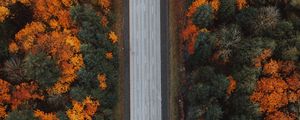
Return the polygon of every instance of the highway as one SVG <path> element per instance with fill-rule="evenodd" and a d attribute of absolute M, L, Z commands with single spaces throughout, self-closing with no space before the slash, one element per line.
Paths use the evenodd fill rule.
<path fill-rule="evenodd" d="M 161 41 L 160 4 L 160 0 L 129 0 L 129 37 L 130 75 L 130 120 L 162 120 L 162 112 L 161 79 Z"/>

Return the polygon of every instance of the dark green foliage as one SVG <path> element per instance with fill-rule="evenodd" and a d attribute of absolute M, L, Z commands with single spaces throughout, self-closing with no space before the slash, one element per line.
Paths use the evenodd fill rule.
<path fill-rule="evenodd" d="M 188 108 L 187 116 L 187 120 L 193 120 L 201 118 L 204 114 L 205 112 L 204 107 L 196 106 L 192 106 Z"/>
<path fill-rule="evenodd" d="M 196 50 L 194 55 L 191 56 L 190 55 L 188 59 L 190 64 L 192 65 L 199 64 L 205 64 L 209 63 L 206 61 L 212 56 L 213 52 L 213 47 L 217 39 L 216 40 L 216 35 L 205 32 L 200 32 L 197 38 L 197 40 L 195 46 Z"/>
<path fill-rule="evenodd" d="M 254 104 L 250 101 L 249 96 L 244 95 L 240 94 L 236 94 L 232 96 L 231 96 L 229 100 L 228 99 L 229 103 L 227 107 L 225 107 L 225 108 L 227 112 L 225 116 L 230 120 L 256 120 L 261 119 L 261 114 L 259 111 L 259 106 L 258 104 Z"/>
<path fill-rule="evenodd" d="M 28 80 L 34 80 L 43 88 L 47 88 L 54 85 L 54 83 L 56 83 L 60 76 L 60 71 L 54 59 L 50 57 L 46 54 L 42 52 L 35 54 L 29 54 L 29 55 L 25 57 L 24 64 L 24 71 L 26 75 Z"/>
<path fill-rule="evenodd" d="M 116 89 L 117 91 L 118 69 L 118 57 L 117 45 L 113 45 L 109 39 L 107 38 L 109 30 L 108 28 L 101 25 L 99 21 L 100 17 L 97 16 L 95 11 L 87 6 L 74 6 L 71 11 L 71 15 L 73 19 L 79 27 L 79 32 L 78 36 L 82 42 L 81 46 L 81 50 L 85 66 L 77 72 L 78 78 L 76 83 L 71 87 L 70 94 L 71 98 L 80 101 L 84 99 L 88 96 L 99 99 L 101 103 L 101 112 L 94 117 L 97 119 L 113 119 L 112 110 L 115 105 L 117 101 L 117 96 Z M 98 74 L 105 74 L 107 78 L 106 80 L 107 88 L 108 89 L 102 90 L 99 87 L 99 82 L 97 78 Z M 107 59 L 104 55 L 108 52 L 113 52 L 113 59 L 111 60 Z M 110 15 L 109 19 L 113 19 L 114 17 Z"/>
<path fill-rule="evenodd" d="M 252 94 L 253 90 L 256 88 L 256 84 L 257 80 L 259 77 L 259 72 L 260 72 L 258 68 L 243 66 L 239 68 L 241 69 L 237 69 L 233 72 L 232 76 L 234 77 L 237 82 L 237 89 L 236 91 L 240 93 L 238 94 L 248 95 Z"/>
<path fill-rule="evenodd" d="M 96 44 L 97 44 L 98 40 L 105 38 L 105 35 L 100 33 L 104 33 L 105 32 L 103 27 L 99 24 L 100 19 L 101 18 L 97 16 L 95 10 L 93 10 L 91 6 L 87 7 L 81 6 L 76 6 L 71 8 L 71 16 L 73 20 L 77 23 L 79 27 L 79 31 L 78 36 L 81 41 L 82 39 L 82 42 L 90 42 Z M 92 31 L 94 32 L 91 32 Z"/>
<path fill-rule="evenodd" d="M 223 112 L 221 107 L 217 104 L 212 104 L 208 106 L 208 109 L 205 115 L 205 120 L 220 120 L 223 116 Z"/>
<path fill-rule="evenodd" d="M 233 19 L 234 16 L 236 12 L 236 0 L 220 0 L 220 7 L 218 13 L 218 19 L 222 22 L 227 22 Z"/>
<path fill-rule="evenodd" d="M 246 31 L 246 34 L 249 35 L 253 36 L 258 35 L 263 35 L 265 32 L 273 30 L 276 26 L 279 20 L 279 15 L 278 10 L 274 7 L 263 7 L 258 9 L 256 8 L 250 8 L 252 7 L 244 9 L 237 15 L 237 22 L 238 22 L 241 27 L 242 25 L 243 30 Z"/>
<path fill-rule="evenodd" d="M 300 31 L 300 15 L 298 16 L 294 14 L 298 14 L 296 13 L 293 14 L 289 17 L 291 17 L 290 20 L 294 26 L 294 29 L 298 31 Z"/>
<path fill-rule="evenodd" d="M 113 115 L 113 114 L 112 110 L 107 109 L 102 111 L 104 112 L 100 114 L 96 114 L 95 117 L 96 120 L 114 120 Z"/>
<path fill-rule="evenodd" d="M 198 8 L 197 9 L 197 10 L 194 16 L 193 17 L 193 23 L 197 25 L 200 28 L 204 28 L 208 27 L 212 24 L 213 20 L 213 11 L 210 5 L 206 4 L 207 5 L 203 5 Z"/>
<path fill-rule="evenodd" d="M 239 27 L 240 25 L 242 29 L 246 35 L 251 35 L 254 31 L 254 29 L 252 25 L 253 25 L 253 20 L 255 20 L 255 16 L 258 14 L 258 10 L 257 9 L 252 7 L 247 7 L 249 8 L 242 9 L 238 15 L 236 15 L 236 20 L 239 25 Z"/>
<path fill-rule="evenodd" d="M 250 100 L 249 97 L 252 93 L 253 91 L 256 87 L 256 83 L 259 76 L 258 76 L 260 72 L 259 68 L 242 66 L 242 67 L 236 69 L 232 74 L 233 78 L 237 81 L 237 87 L 234 93 L 229 97 L 228 102 L 225 106 L 224 108 L 226 112 L 224 116 L 225 116 L 226 119 L 233 120 L 256 120 L 260 119 L 261 115 L 259 111 L 259 107 L 257 104 L 253 104 Z"/>
<path fill-rule="evenodd" d="M 282 22 L 279 22 L 275 29 L 271 31 L 270 31 L 268 35 L 273 38 L 276 39 L 288 39 L 292 38 L 295 33 L 294 32 L 294 28 L 292 23 L 290 22 L 284 21 L 280 21 Z"/>
<path fill-rule="evenodd" d="M 32 110 L 26 110 L 18 111 L 20 110 L 15 110 L 11 112 L 9 112 L 7 117 L 6 120 L 37 120 L 39 119 L 35 118 Z"/>
<path fill-rule="evenodd" d="M 189 104 L 192 106 L 188 109 L 190 109 L 188 114 L 192 115 L 193 117 L 189 118 L 191 119 L 196 118 L 205 114 L 206 119 L 217 120 L 221 118 L 223 113 L 222 108 L 214 103 L 219 101 L 220 102 L 225 100 L 227 86 L 229 85 L 229 82 L 227 78 L 222 74 L 217 74 L 213 67 L 207 66 L 203 66 L 205 67 L 201 67 L 197 70 L 192 73 L 192 78 L 191 89 L 188 93 Z M 202 111 L 201 110 L 201 106 L 206 107 L 204 106 L 208 107 L 208 110 Z M 200 107 L 195 107 L 195 106 L 199 106 Z"/>
<path fill-rule="evenodd" d="M 269 49 L 274 50 L 277 44 L 276 43 L 273 39 L 267 38 L 263 38 L 257 37 L 259 38 L 246 39 L 242 41 L 235 51 L 234 56 L 235 64 L 248 65 L 253 65 L 254 61 L 253 60 L 260 55 L 264 50 Z"/>

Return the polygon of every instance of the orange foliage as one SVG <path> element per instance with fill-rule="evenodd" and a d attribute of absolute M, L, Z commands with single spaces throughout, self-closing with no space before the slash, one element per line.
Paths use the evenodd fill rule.
<path fill-rule="evenodd" d="M 33 22 L 31 23 L 26 25 L 24 29 L 20 30 L 15 36 L 15 41 L 19 46 L 19 48 L 25 51 L 26 52 L 27 52 L 32 48 L 34 41 L 37 37 L 37 35 L 44 32 L 45 30 L 45 25 L 43 23 L 39 22 Z"/>
<path fill-rule="evenodd" d="M 241 9 L 246 7 L 247 5 L 247 1 L 245 0 L 238 0 L 236 1 L 238 9 L 241 10 Z"/>
<path fill-rule="evenodd" d="M 215 12 L 219 10 L 220 5 L 220 1 L 218 0 L 212 0 L 211 3 L 212 8 Z"/>
<path fill-rule="evenodd" d="M 271 57 L 272 53 L 272 50 L 270 49 L 265 49 L 259 56 L 254 59 L 254 63 L 255 67 L 261 67 L 261 63 L 267 59 L 267 58 Z"/>
<path fill-rule="evenodd" d="M 279 67 L 280 67 L 278 62 L 274 60 L 270 60 L 270 62 L 264 65 L 263 69 L 263 73 L 266 74 L 276 75 L 278 73 L 279 69 Z"/>
<path fill-rule="evenodd" d="M 16 40 L 17 44 L 21 45 L 21 49 L 26 52 L 31 52 L 35 53 L 41 50 L 48 51 L 50 55 L 58 58 L 58 63 L 57 63 L 60 67 L 63 74 L 62 75 L 57 83 L 53 87 L 53 88 L 48 90 L 49 93 L 58 94 L 64 93 L 68 91 L 70 84 L 74 81 L 76 77 L 76 72 L 84 65 L 82 55 L 78 52 L 80 52 L 80 42 L 76 36 L 75 38 L 71 30 L 64 30 L 63 32 L 57 31 L 53 31 L 45 34 L 45 27 L 42 23 L 38 22 L 33 22 L 16 34 Z M 53 27 L 57 25 L 52 25 Z"/>
<path fill-rule="evenodd" d="M 58 21 L 62 27 L 67 28 L 69 28 L 70 27 L 72 22 L 71 23 L 72 20 L 70 18 L 70 14 L 69 10 L 62 10 L 57 13 Z"/>
<path fill-rule="evenodd" d="M 8 5 L 15 4 L 17 2 L 19 2 L 25 5 L 30 5 L 31 1 L 32 0 L 0 0 L 0 6 L 10 6 Z"/>
<path fill-rule="evenodd" d="M 117 42 L 118 40 L 118 36 L 115 34 L 116 33 L 111 31 L 109 34 L 109 38 L 113 44 Z"/>
<path fill-rule="evenodd" d="M 288 114 L 282 113 L 284 112 L 277 111 L 271 114 L 268 114 L 265 119 L 266 120 L 295 120 L 297 119 Z"/>
<path fill-rule="evenodd" d="M 1 87 L 0 92 L 0 119 L 3 118 L 5 118 L 7 115 L 6 111 L 6 107 L 4 106 L 3 105 L 4 102 L 10 102 L 11 98 L 11 97 L 9 93 L 11 85 L 7 82 L 1 79 L 0 80 L 0 89 Z"/>
<path fill-rule="evenodd" d="M 19 49 L 18 45 L 14 42 L 13 42 L 9 44 L 9 52 L 12 53 L 16 53 Z"/>
<path fill-rule="evenodd" d="M 197 0 L 192 3 L 192 4 L 188 9 L 188 13 L 187 11 L 186 16 L 190 17 L 194 15 L 194 14 L 197 10 L 198 7 L 208 3 L 208 1 L 206 0 Z"/>
<path fill-rule="evenodd" d="M 0 2 L 0 6 L 8 6 L 8 5 L 16 3 L 16 0 L 1 0 Z"/>
<path fill-rule="evenodd" d="M 288 85 L 285 81 L 280 78 L 263 78 L 258 81 L 256 90 L 255 91 L 251 97 L 251 99 L 252 101 L 260 103 L 260 108 L 262 112 L 268 112 L 268 113 L 276 111 L 280 108 L 288 104 L 288 97 L 287 95 Z"/>
<path fill-rule="evenodd" d="M 10 93 L 9 95 L 10 87 L 11 87 L 10 83 L 7 82 L 1 79 L 0 80 L 0 89 L 1 87 L 0 92 L 0 106 L 1 104 L 1 103 L 5 102 L 9 102 L 11 98 Z"/>
<path fill-rule="evenodd" d="M 11 106 L 13 110 L 15 109 L 24 102 L 28 100 L 29 100 L 33 99 L 31 100 L 38 99 L 42 100 L 45 98 L 41 95 L 36 93 L 36 92 L 38 89 L 38 88 L 37 84 L 36 84 L 32 82 L 30 84 L 26 83 L 22 83 L 19 85 L 15 86 L 15 90 L 12 92 L 12 96 L 11 101 L 12 106 Z"/>
<path fill-rule="evenodd" d="M 6 117 L 7 115 L 6 111 L 6 107 L 0 105 L 0 119 L 2 119 Z"/>
<path fill-rule="evenodd" d="M 0 23 L 3 22 L 10 13 L 9 9 L 3 6 L 0 6 Z"/>
<path fill-rule="evenodd" d="M 46 113 L 42 111 L 38 110 L 35 110 L 34 112 L 34 116 L 42 120 L 59 120 L 56 116 L 56 114 L 54 113 Z"/>
<path fill-rule="evenodd" d="M 259 81 L 257 83 L 257 87 L 254 92 L 250 97 L 253 102 L 256 102 L 260 104 L 260 109 L 261 111 L 266 113 L 266 119 L 269 120 L 294 120 L 295 118 L 289 114 L 283 113 L 283 112 L 279 110 L 284 107 L 290 103 L 295 103 L 295 102 L 300 100 L 300 82 L 299 78 L 300 78 L 299 74 L 295 71 L 295 63 L 290 61 L 280 62 L 274 60 L 270 60 L 269 62 L 264 65 L 263 74 L 267 74 L 272 76 L 267 76 L 261 77 Z"/>
<path fill-rule="evenodd" d="M 63 5 L 67 6 L 71 6 L 72 4 L 72 0 L 62 0 Z"/>
<path fill-rule="evenodd" d="M 229 81 L 229 85 L 226 92 L 228 96 L 232 94 L 231 93 L 236 89 L 236 80 L 234 80 L 232 76 L 228 76 L 227 78 Z"/>
<path fill-rule="evenodd" d="M 105 74 L 98 74 L 97 78 L 98 78 L 99 83 L 99 87 L 101 90 L 105 90 L 107 88 L 106 79 L 107 79 Z"/>
<path fill-rule="evenodd" d="M 107 60 L 108 58 L 109 60 L 113 59 L 113 53 L 111 52 L 107 52 L 105 55 Z"/>
<path fill-rule="evenodd" d="M 67 110 L 67 115 L 70 120 L 92 120 L 93 115 L 95 114 L 97 110 L 99 105 L 100 105 L 98 101 L 94 101 L 89 97 L 88 97 L 81 103 L 74 100 L 72 102 L 73 107 L 74 108 Z"/>
<path fill-rule="evenodd" d="M 83 66 L 83 59 L 80 53 L 80 41 L 75 36 L 78 32 L 76 27 L 72 23 L 70 15 L 70 8 L 72 4 L 72 0 L 35 0 L 31 2 L 34 13 L 34 21 L 37 21 L 29 24 L 23 29 L 19 31 L 16 35 L 15 41 L 18 46 L 18 48 L 26 53 L 32 52 L 33 53 L 39 52 L 41 50 L 47 51 L 49 55 L 58 58 L 57 63 L 63 73 L 57 83 L 51 88 L 47 90 L 49 94 L 59 94 L 64 93 L 68 91 L 71 84 L 76 78 L 77 76 L 76 72 Z M 49 25 L 50 29 L 45 27 Z M 10 45 L 13 46 L 13 43 Z M 44 30 L 47 29 L 47 31 Z"/>
<path fill-rule="evenodd" d="M 53 19 L 52 18 L 49 22 L 49 24 L 52 29 L 57 29 L 55 28 L 59 27 L 59 24 L 57 20 Z"/>
<path fill-rule="evenodd" d="M 34 13 L 35 19 L 43 21 L 48 23 L 49 19 L 53 17 L 57 17 L 60 25 L 61 25 L 66 28 L 70 27 L 71 23 L 71 19 L 69 13 L 69 8 L 71 7 L 72 1 L 70 0 L 50 0 L 52 1 L 44 0 L 35 0 L 33 1 L 34 5 Z"/>
<path fill-rule="evenodd" d="M 53 87 L 53 88 L 48 91 L 49 93 L 58 94 L 64 93 L 68 91 L 69 89 L 70 84 L 74 81 L 77 75 L 76 72 L 84 65 L 82 55 L 78 52 L 80 52 L 80 42 L 77 37 L 75 37 L 68 31 L 58 32 L 60 31 L 52 31 L 54 32 L 45 33 L 41 33 L 34 38 L 31 42 L 29 51 L 27 52 L 31 52 L 35 53 L 41 50 L 48 51 L 49 54 L 58 58 L 57 63 L 60 67 L 62 72 L 62 75 L 58 81 Z M 27 42 L 25 41 L 24 40 L 23 44 Z"/>
<path fill-rule="evenodd" d="M 182 31 L 181 35 L 183 39 L 183 40 L 187 40 L 192 37 L 195 36 L 199 35 L 198 34 L 198 27 L 197 29 L 196 25 L 192 24 L 190 24 Z"/>
<path fill-rule="evenodd" d="M 107 10 L 111 9 L 110 8 L 111 3 L 110 0 L 98 0 L 99 5 L 104 9 Z"/>
<path fill-rule="evenodd" d="M 181 35 L 183 39 L 183 40 L 189 42 L 187 43 L 188 45 L 188 52 L 190 55 L 194 54 L 195 50 L 195 47 L 196 39 L 199 33 L 198 30 L 199 29 L 195 26 L 197 25 L 191 24 L 190 24 L 182 31 Z"/>

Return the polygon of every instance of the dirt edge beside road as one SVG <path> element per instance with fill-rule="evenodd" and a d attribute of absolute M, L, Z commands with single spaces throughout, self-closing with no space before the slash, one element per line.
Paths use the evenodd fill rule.
<path fill-rule="evenodd" d="M 184 14 L 184 6 L 185 0 L 169 0 L 169 29 L 170 51 L 169 56 L 170 68 L 170 106 L 169 104 L 170 108 L 169 107 L 170 113 L 170 120 L 181 120 L 184 116 L 182 115 L 183 111 L 181 110 L 180 103 L 181 98 L 180 97 L 180 81 L 184 79 L 184 67 L 182 53 L 180 43 L 180 32 L 181 30 L 184 26 L 184 20 L 183 22 Z"/>
<path fill-rule="evenodd" d="M 112 7 L 115 13 L 116 23 L 113 27 L 113 31 L 115 31 L 119 38 L 118 47 L 119 45 L 119 78 L 117 91 L 118 97 L 118 101 L 114 109 L 114 118 L 117 120 L 121 120 L 125 119 L 125 89 L 125 79 L 126 81 L 125 74 L 125 58 L 126 60 L 125 53 L 124 44 L 125 40 L 124 33 L 124 10 L 124 2 L 126 2 L 126 0 L 114 0 L 112 1 L 113 6 Z"/>

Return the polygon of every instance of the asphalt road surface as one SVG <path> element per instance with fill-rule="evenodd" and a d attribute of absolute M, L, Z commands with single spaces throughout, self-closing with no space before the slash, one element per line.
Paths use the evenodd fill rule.
<path fill-rule="evenodd" d="M 162 107 L 161 84 L 161 44 L 160 4 L 160 0 L 129 0 L 129 14 L 130 42 L 129 40 L 130 46 L 129 54 L 130 56 L 130 120 L 162 120 Z"/>

